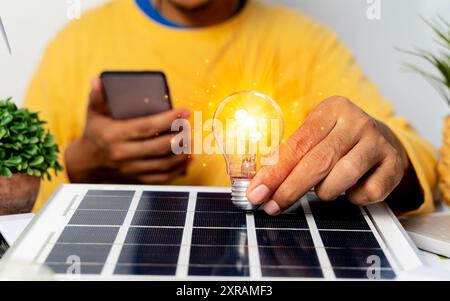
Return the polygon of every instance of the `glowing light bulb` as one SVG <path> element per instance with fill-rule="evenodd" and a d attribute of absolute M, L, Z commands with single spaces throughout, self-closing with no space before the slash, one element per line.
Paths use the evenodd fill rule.
<path fill-rule="evenodd" d="M 255 91 L 241 91 L 226 97 L 221 103 L 214 114 L 213 125 L 214 136 L 218 147 L 224 155 L 227 166 L 227 171 L 231 181 L 232 201 L 234 205 L 243 210 L 255 210 L 258 206 L 251 205 L 246 196 L 246 192 L 251 180 L 259 169 L 265 165 L 275 164 L 278 159 L 278 148 L 284 132 L 284 123 L 282 111 L 276 102 L 265 94 Z"/>

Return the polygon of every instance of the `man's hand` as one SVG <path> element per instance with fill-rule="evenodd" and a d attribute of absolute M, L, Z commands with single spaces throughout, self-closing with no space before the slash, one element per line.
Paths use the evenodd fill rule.
<path fill-rule="evenodd" d="M 346 98 L 342 97 L 331 97 L 320 104 L 307 118 L 304 123 L 280 148 L 279 160 L 277 164 L 263 167 L 256 175 L 249 186 L 247 193 L 249 200 L 254 204 L 264 204 L 265 211 L 271 215 L 276 215 L 289 207 L 309 190 L 314 188 L 318 197 L 324 200 L 334 200 L 344 192 L 351 202 L 358 205 L 364 205 L 383 201 L 397 186 L 401 181 L 409 165 L 409 161 L 403 146 L 391 130 L 384 124 L 370 116 Z"/>
<path fill-rule="evenodd" d="M 184 109 L 173 110 L 151 116 L 127 120 L 114 120 L 109 116 L 100 81 L 96 79 L 92 84 L 86 123 L 83 135 L 71 143 L 66 150 L 66 168 L 71 181 L 76 182 L 113 183 L 117 182 L 128 183 L 162 184 L 185 172 L 189 158 L 184 155 L 175 156 L 171 150 L 171 140 L 176 133 L 169 133 L 173 120 L 180 118 L 188 118 L 190 112 Z"/>

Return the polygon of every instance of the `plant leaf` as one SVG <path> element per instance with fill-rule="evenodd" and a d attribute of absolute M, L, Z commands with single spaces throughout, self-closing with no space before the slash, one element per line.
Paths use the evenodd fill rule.
<path fill-rule="evenodd" d="M 433 30 L 436 35 L 436 42 L 444 48 L 436 54 L 416 47 L 414 51 L 400 50 L 405 53 L 415 56 L 425 61 L 430 64 L 435 68 L 436 74 L 431 73 L 411 64 L 405 64 L 408 70 L 415 72 L 424 77 L 438 92 L 450 107 L 450 23 L 440 16 L 437 21 L 429 21 L 422 17 L 422 20 Z"/>
<path fill-rule="evenodd" d="M 12 173 L 8 167 L 3 166 L 0 170 L 1 174 L 2 175 L 8 178 L 11 178 L 12 177 Z"/>
<path fill-rule="evenodd" d="M 7 160 L 4 161 L 3 164 L 10 167 L 15 166 L 16 166 L 22 162 L 22 161 L 21 157 L 20 157 L 16 156 L 18 157 L 12 157 Z"/>
<path fill-rule="evenodd" d="M 7 134 L 7 130 L 6 129 L 2 127 L 1 129 L 0 127 L 0 139 L 1 139 Z"/>
<path fill-rule="evenodd" d="M 36 157 L 33 161 L 29 163 L 29 167 L 30 166 L 34 167 L 39 165 L 43 163 L 44 162 L 44 158 L 43 156 L 40 156 Z"/>
<path fill-rule="evenodd" d="M 1 122 L 0 123 L 1 126 L 4 126 L 11 122 L 13 120 L 13 116 L 11 115 L 7 115 L 6 117 L 2 118 Z"/>

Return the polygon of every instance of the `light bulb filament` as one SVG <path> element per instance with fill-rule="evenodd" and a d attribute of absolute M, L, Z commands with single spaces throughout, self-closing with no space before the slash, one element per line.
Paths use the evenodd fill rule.
<path fill-rule="evenodd" d="M 253 178 L 253 177 L 256 173 L 256 155 L 252 154 L 250 155 L 243 155 L 242 158 L 241 170 L 241 174 L 243 178 Z"/>

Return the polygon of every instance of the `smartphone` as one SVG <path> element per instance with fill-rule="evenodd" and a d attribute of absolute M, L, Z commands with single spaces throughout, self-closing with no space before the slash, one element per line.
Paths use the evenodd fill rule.
<path fill-rule="evenodd" d="M 101 80 L 110 114 L 113 119 L 127 119 L 141 117 L 166 111 L 172 108 L 168 85 L 166 77 L 164 73 L 160 71 L 106 71 L 101 74 Z"/>

